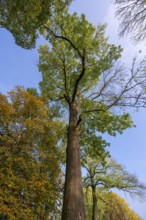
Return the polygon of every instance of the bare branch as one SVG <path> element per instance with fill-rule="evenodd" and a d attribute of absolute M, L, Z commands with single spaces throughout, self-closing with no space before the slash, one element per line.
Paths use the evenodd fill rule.
<path fill-rule="evenodd" d="M 59 101 L 65 98 L 63 97 L 59 97 L 59 98 L 55 100 L 53 98 L 53 101 Z"/>
<path fill-rule="evenodd" d="M 121 66 L 114 69 L 109 70 L 108 72 L 104 72 L 101 75 L 100 79 L 97 86 L 94 88 L 93 92 L 86 97 L 88 99 L 92 102 L 94 103 L 94 108 L 88 108 L 88 105 L 87 108 L 82 112 L 85 113 L 90 113 L 103 111 L 104 112 L 116 106 L 123 107 L 133 107 L 137 108 L 146 106 L 146 90 L 145 92 L 146 84 L 146 61 L 144 58 L 138 65 L 135 57 L 133 60 L 132 66 L 129 73 L 127 73 L 125 69 Z"/>
<path fill-rule="evenodd" d="M 116 15 L 117 17 L 120 21 L 119 35 L 122 36 L 131 32 L 133 41 L 137 43 L 137 42 L 142 41 L 146 38 L 146 1 L 144 0 L 130 0 L 126 1 L 120 0 L 114 0 L 114 4 L 116 5 Z"/>

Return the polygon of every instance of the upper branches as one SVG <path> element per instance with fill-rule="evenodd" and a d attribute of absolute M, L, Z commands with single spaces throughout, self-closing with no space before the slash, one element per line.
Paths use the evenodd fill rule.
<path fill-rule="evenodd" d="M 47 32 L 48 31 L 51 37 L 52 36 L 55 38 L 61 39 L 69 43 L 74 50 L 77 51 L 77 52 L 79 56 L 79 57 L 83 58 L 83 57 L 78 47 L 76 47 L 76 46 L 73 42 L 69 37 L 62 35 L 58 35 L 54 33 L 56 32 L 52 32 L 54 31 L 50 29 L 52 28 L 48 28 L 45 24 L 44 26 Z M 63 31 L 62 26 L 60 26 L 61 32 Z"/>
<path fill-rule="evenodd" d="M 86 71 L 85 66 L 85 49 L 83 52 L 82 59 L 82 63 L 81 72 L 75 82 L 74 89 L 72 97 L 72 102 L 74 102 L 77 94 L 77 92 L 79 85 L 80 81 L 81 81 L 85 74 L 85 69 Z"/>
<path fill-rule="evenodd" d="M 80 116 L 80 120 L 82 114 L 88 113 L 88 118 L 90 118 L 89 114 L 90 112 L 94 121 L 98 112 L 107 112 L 114 107 L 146 107 L 146 96 L 145 92 L 146 82 L 146 64 L 145 59 L 139 62 L 134 58 L 132 66 L 129 72 L 121 65 L 118 65 L 116 61 L 120 58 L 122 50 L 120 46 L 117 47 L 113 45 L 108 44 L 107 40 L 104 35 L 105 26 L 99 26 L 96 28 L 90 23 L 86 19 L 83 14 L 80 18 L 76 13 L 72 15 L 66 14 L 56 15 L 56 19 L 52 25 L 48 24 L 45 27 L 44 36 L 50 41 L 50 47 L 45 45 L 40 47 L 40 55 L 39 68 L 42 73 L 42 82 L 40 83 L 42 91 L 47 96 L 53 101 L 59 101 L 61 108 L 67 107 L 69 103 L 75 103 L 78 108 L 78 113 Z M 108 121 L 106 117 L 106 125 L 111 125 L 111 121 L 112 115 L 109 114 Z M 98 117 L 98 122 L 101 121 Z"/>
<path fill-rule="evenodd" d="M 146 86 L 146 62 L 145 58 L 139 62 L 134 57 L 133 61 L 132 66 L 129 72 L 126 72 L 125 68 L 123 66 L 119 66 L 111 68 L 110 70 L 106 71 L 101 74 L 100 79 L 97 86 L 95 87 L 93 91 L 89 93 L 86 97 L 91 102 L 95 103 L 93 107 L 88 107 L 87 106 L 83 113 L 90 113 L 98 111 L 106 111 L 111 108 L 116 106 L 117 107 L 135 107 L 137 108 L 146 106 L 146 94 L 145 90 Z"/>
<path fill-rule="evenodd" d="M 53 100 L 59 100 L 63 101 L 62 96 L 68 103 L 79 102 L 79 97 L 83 97 L 82 91 L 88 91 L 93 85 L 97 83 L 100 73 L 104 70 L 108 69 L 112 65 L 112 61 L 118 59 L 120 55 L 121 49 L 120 47 L 116 47 L 107 43 L 107 39 L 104 36 L 104 30 L 105 26 L 100 26 L 96 29 L 92 24 L 87 21 L 84 15 L 78 17 L 76 13 L 72 15 L 66 14 L 56 15 L 56 19 L 52 25 L 49 24 L 45 25 L 45 31 L 43 32 L 45 36 L 49 41 L 51 45 L 50 49 L 46 46 L 41 46 L 40 51 L 40 57 L 39 68 L 42 73 L 43 79 L 41 83 L 41 87 L 43 92 L 47 92 L 49 87 L 50 88 L 48 96 L 53 98 Z"/>

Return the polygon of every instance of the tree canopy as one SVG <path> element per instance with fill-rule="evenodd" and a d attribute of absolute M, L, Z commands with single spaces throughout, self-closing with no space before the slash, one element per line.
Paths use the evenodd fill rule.
<path fill-rule="evenodd" d="M 59 1 L 53 0 L 28 0 L 30 1 L 24 0 L 23 1 L 15 0 L 11 1 L 7 0 L 0 0 L 0 27 L 6 28 L 6 29 L 12 33 L 15 39 L 16 43 L 24 48 L 30 49 L 34 47 L 35 47 L 37 37 L 38 37 L 39 32 L 39 28 L 41 27 L 53 16 L 54 10 L 63 10 L 60 8 L 63 8 L 71 2 L 70 0 L 57 0 Z"/>
<path fill-rule="evenodd" d="M 59 150 L 57 146 L 59 138 L 61 134 L 61 124 L 49 119 L 49 111 L 42 99 L 32 95 L 21 87 L 18 87 L 10 91 L 8 97 L 0 93 L 0 147 L 1 161 L 0 165 L 1 169 L 1 189 L 0 193 L 1 201 L 1 205 L 0 218 L 5 217 L 9 219 L 41 219 L 48 218 L 50 214 L 57 210 L 59 195 L 59 187 L 62 180 L 60 166 Z"/>

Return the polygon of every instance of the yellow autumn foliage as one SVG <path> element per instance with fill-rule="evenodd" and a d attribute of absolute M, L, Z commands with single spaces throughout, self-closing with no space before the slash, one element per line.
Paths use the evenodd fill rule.
<path fill-rule="evenodd" d="M 122 198 L 117 194 L 113 192 L 109 192 L 97 190 L 97 201 L 98 219 L 101 220 L 142 220 L 140 216 L 139 216 L 132 210 L 129 207 L 125 200 Z M 87 220 L 91 220 L 92 218 L 92 193 L 90 189 L 85 189 L 84 192 L 85 200 L 85 204 L 86 210 Z"/>
<path fill-rule="evenodd" d="M 0 212 L 0 218 L 5 217 L 11 220 L 26 220 L 49 219 L 49 216 L 52 211 L 57 209 L 56 202 L 59 196 L 59 191 L 58 189 L 61 181 L 60 158 L 58 145 L 58 141 L 62 133 L 61 124 L 50 119 L 49 115 L 49 111 L 46 105 L 40 97 L 34 96 L 29 93 L 21 87 L 17 87 L 9 92 L 7 96 L 0 94 L 0 150 L 1 160 L 0 165 L 1 169 L 0 180 L 1 178 L 0 187 L 0 203 L 1 207 Z"/>

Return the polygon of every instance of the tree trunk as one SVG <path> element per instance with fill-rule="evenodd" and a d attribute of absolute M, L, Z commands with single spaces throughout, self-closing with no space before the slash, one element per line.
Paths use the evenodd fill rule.
<path fill-rule="evenodd" d="M 97 202 L 96 189 L 94 186 L 92 189 L 93 206 L 92 209 L 92 220 L 98 220 L 98 211 Z"/>
<path fill-rule="evenodd" d="M 78 119 L 78 113 L 77 108 L 75 104 L 70 104 L 69 111 L 70 109 L 69 123 L 67 140 L 66 171 L 65 182 L 64 199 L 63 203 L 62 220 L 85 220 L 84 200 L 83 195 L 82 175 L 81 173 L 80 152 L 79 137 L 79 133 L 77 125 Z"/>

